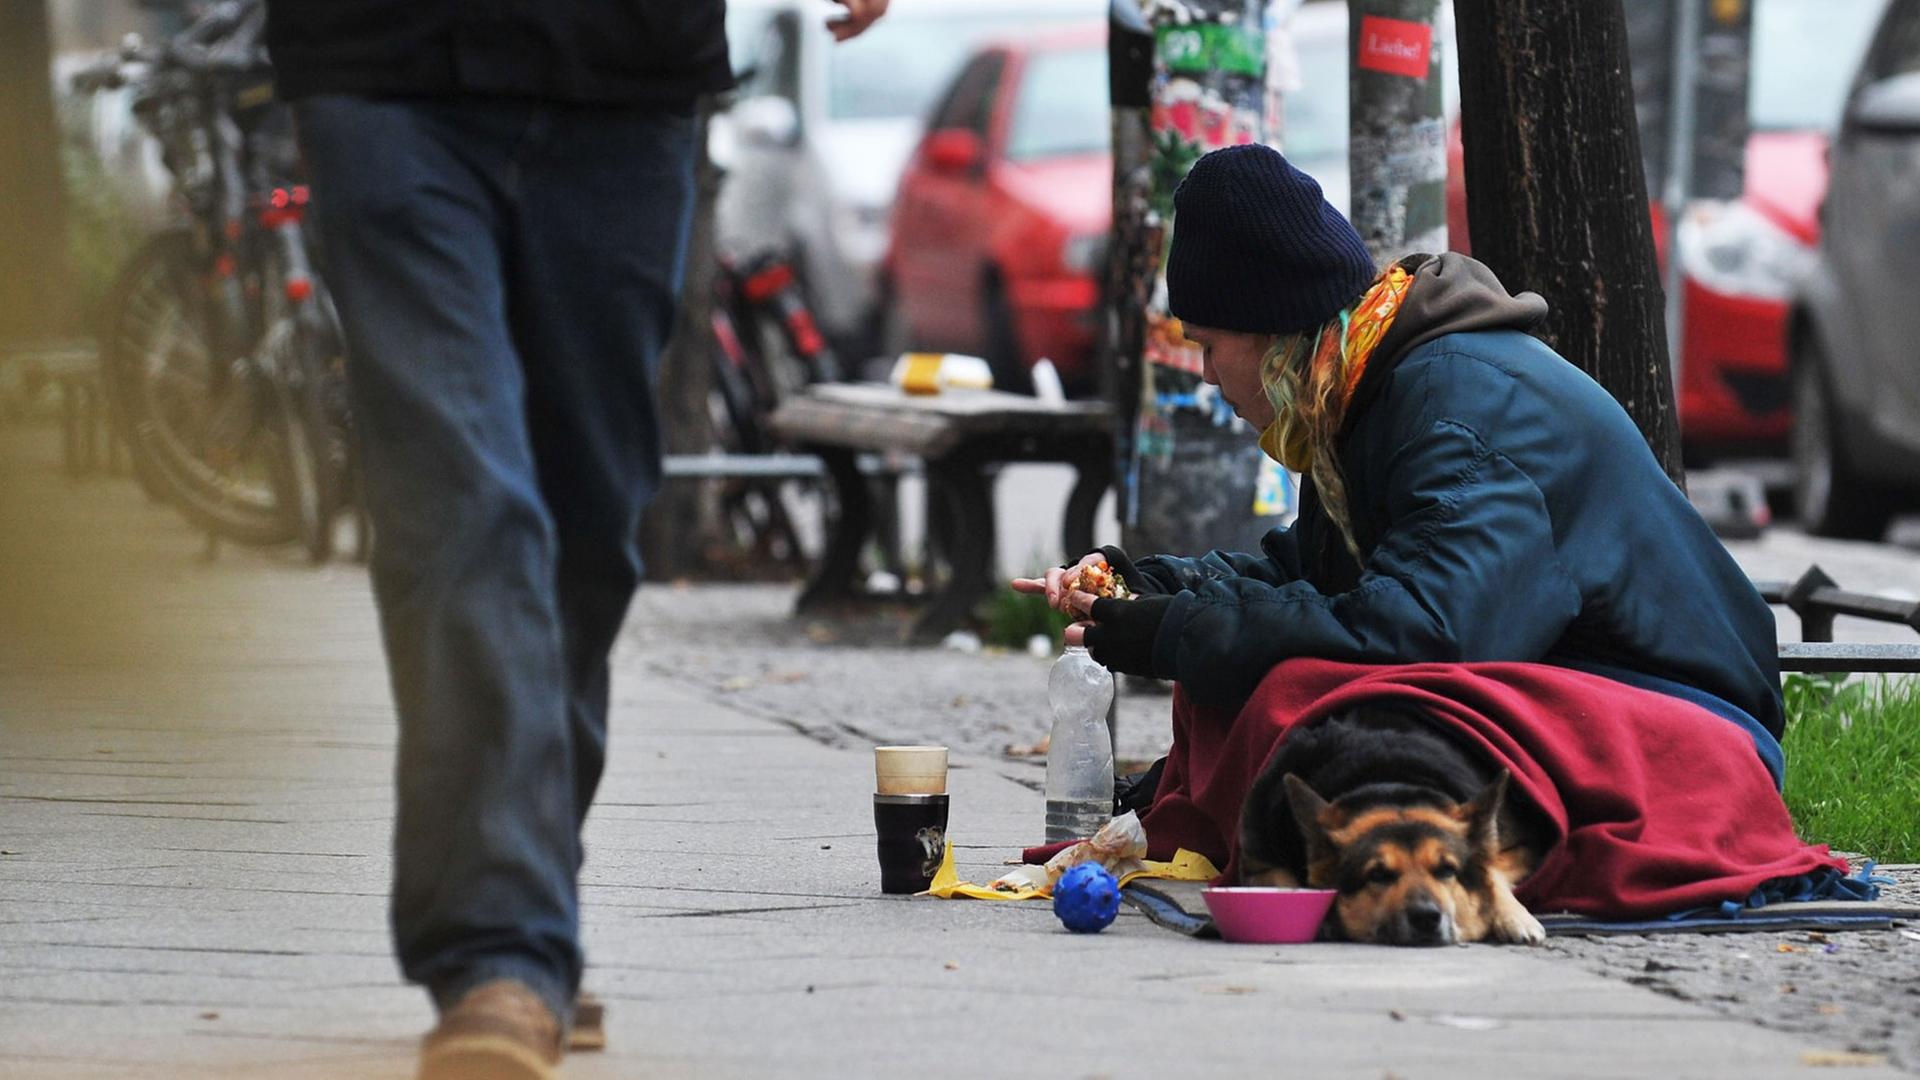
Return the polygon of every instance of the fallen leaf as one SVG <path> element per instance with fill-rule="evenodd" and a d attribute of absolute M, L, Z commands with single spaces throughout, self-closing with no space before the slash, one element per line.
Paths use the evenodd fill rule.
<path fill-rule="evenodd" d="M 945 970 L 952 971 L 957 971 L 960 965 L 954 960 L 947 960 L 944 965 Z"/>
<path fill-rule="evenodd" d="M 209 1021 L 218 1019 L 220 1014 L 216 1011 L 209 1011 L 199 1014 L 199 1019 Z"/>
<path fill-rule="evenodd" d="M 1829 941 L 1828 935 L 1822 932 L 1814 931 L 1807 933 L 1808 942 L 1824 944 Z"/>
<path fill-rule="evenodd" d="M 1030 746 L 1007 745 L 1004 751 L 1005 755 L 1011 757 L 1027 757 L 1044 756 L 1049 752 L 1050 744 L 1050 734 Z"/>
<path fill-rule="evenodd" d="M 720 684 L 720 690 L 727 692 L 736 692 L 744 690 L 753 685 L 753 679 L 743 676 L 736 676 L 726 680 Z"/>
<path fill-rule="evenodd" d="M 1801 1064 L 1813 1067 L 1874 1067 L 1886 1065 L 1888 1061 L 1887 1055 L 1846 1051 L 1823 1050 L 1807 1050 L 1800 1053 Z"/>
<path fill-rule="evenodd" d="M 1203 989 L 1204 993 L 1236 996 L 1257 993 L 1257 987 L 1241 985 L 1227 985 L 1216 987 L 1210 987 Z"/>
<path fill-rule="evenodd" d="M 1406 1021 L 1406 1014 L 1398 1009 L 1391 1009 L 1388 1014 L 1390 1018 L 1395 1021 Z"/>
<path fill-rule="evenodd" d="M 773 673 L 766 677 L 767 682 L 777 684 L 794 684 L 807 681 L 811 678 L 810 673 L 803 671 L 786 671 Z"/>
<path fill-rule="evenodd" d="M 1781 943 L 1776 947 L 1776 951 L 1780 953 L 1793 953 L 1804 952 L 1805 950 L 1797 946 L 1787 943 Z"/>
<path fill-rule="evenodd" d="M 1822 1003 L 1816 1007 L 1816 1012 L 1822 1015 L 1836 1015 L 1841 1014 L 1844 1010 L 1839 1004 L 1833 1003 Z"/>

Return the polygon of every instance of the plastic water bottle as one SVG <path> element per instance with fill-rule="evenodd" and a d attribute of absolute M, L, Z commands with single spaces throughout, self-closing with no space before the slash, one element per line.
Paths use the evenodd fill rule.
<path fill-rule="evenodd" d="M 1113 746 L 1107 720 L 1115 692 L 1112 674 L 1092 659 L 1086 648 L 1070 646 L 1052 668 L 1049 681 L 1049 699 L 1053 715 L 1046 776 L 1046 839 L 1048 843 L 1091 837 L 1111 820 L 1114 794 Z"/>

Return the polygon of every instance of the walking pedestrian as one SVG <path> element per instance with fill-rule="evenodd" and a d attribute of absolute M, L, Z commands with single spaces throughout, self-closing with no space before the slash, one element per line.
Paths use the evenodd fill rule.
<path fill-rule="evenodd" d="M 354 0 L 270 0 L 268 37 L 281 95 L 295 101 L 331 281 L 348 337 L 351 400 L 373 534 L 372 575 L 400 725 L 391 922 L 403 974 L 431 991 L 440 1019 L 421 1050 L 422 1077 L 548 1077 L 559 1058 L 582 975 L 577 878 L 584 857 L 580 833 L 605 761 L 610 649 L 640 577 L 638 517 L 660 482 L 660 437 L 652 378 L 676 305 L 691 210 L 696 98 L 731 85 L 722 0 L 595 4 L 592 0 Z M 841 40 L 857 35 L 885 11 L 887 0 L 840 0 L 847 11 L 830 25 Z"/>

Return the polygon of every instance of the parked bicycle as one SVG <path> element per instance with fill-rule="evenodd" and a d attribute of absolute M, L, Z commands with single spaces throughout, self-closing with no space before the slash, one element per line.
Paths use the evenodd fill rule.
<path fill-rule="evenodd" d="M 289 113 L 276 101 L 262 41 L 265 13 L 260 0 L 231 0 L 215 5 L 179 35 L 152 49 L 131 41 L 115 59 L 75 76 L 75 89 L 133 86 L 136 116 L 157 141 L 173 181 L 178 220 L 134 253 L 116 286 L 102 349 L 103 378 L 143 483 L 212 534 L 251 545 L 298 541 L 316 562 L 331 555 L 335 519 L 349 501 L 351 467 L 344 388 L 343 340 L 332 302 L 317 271 L 305 215 L 311 199 L 300 178 Z"/>
<path fill-rule="evenodd" d="M 710 319 L 712 375 L 711 414 L 719 453 L 752 455 L 769 454 L 783 449 L 768 420 L 783 399 L 810 384 L 841 380 L 842 367 L 813 316 L 804 287 L 791 262 L 779 253 L 764 253 L 742 264 L 721 255 L 714 276 Z M 791 478 L 741 475 L 724 478 L 719 495 L 720 505 L 736 544 L 760 560 L 797 564 L 803 555 L 799 538 L 781 492 Z"/>

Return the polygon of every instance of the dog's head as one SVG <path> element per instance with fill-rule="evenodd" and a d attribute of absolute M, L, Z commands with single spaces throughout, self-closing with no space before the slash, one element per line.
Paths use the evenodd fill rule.
<path fill-rule="evenodd" d="M 1330 804 L 1295 774 L 1284 776 L 1287 796 L 1306 843 L 1308 885 L 1338 890 L 1334 909 L 1345 936 L 1353 941 L 1406 945 L 1437 945 L 1482 939 L 1493 903 L 1490 868 L 1499 851 L 1498 822 L 1510 775 L 1504 770 L 1469 802 L 1348 804 L 1346 797 Z"/>

